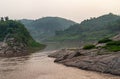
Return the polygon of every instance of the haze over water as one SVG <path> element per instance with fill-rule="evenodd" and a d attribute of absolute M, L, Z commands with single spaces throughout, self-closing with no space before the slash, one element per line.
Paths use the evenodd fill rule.
<path fill-rule="evenodd" d="M 0 0 L 0 9 L 1 11 L 0 16 L 9 16 L 10 18 L 17 19 L 26 18 L 31 19 L 35 19 L 48 16 L 57 16 L 70 19 L 75 21 L 78 22 L 79 22 L 85 19 L 92 17 L 96 17 L 101 15 L 106 14 L 110 12 L 117 14 L 120 14 L 120 7 L 119 3 L 120 5 L 120 0 Z"/>
<path fill-rule="evenodd" d="M 120 9 L 119 11 L 120 5 L 120 0 L 0 0 L 0 16 L 8 16 L 13 19 L 24 19 L 22 18 L 31 19 L 35 19 L 48 16 L 54 16 L 61 17 L 73 20 L 74 21 L 79 22 L 85 19 L 87 19 L 91 17 L 94 17 L 109 13 L 111 12 L 116 14 L 120 14 Z M 63 48 L 67 48 L 68 47 L 64 46 L 64 43 L 60 43 L 60 45 L 52 47 L 53 46 L 48 46 L 45 50 L 41 52 L 33 53 L 32 55 L 20 57 L 6 58 L 4 58 L 0 57 L 0 79 L 119 79 L 120 77 L 109 74 L 104 74 L 96 72 L 82 70 L 80 69 L 70 67 L 66 67 L 66 66 L 60 64 L 54 63 L 54 59 L 52 58 L 47 57 L 48 55 L 49 54 L 57 49 Z M 74 45 L 72 46 L 69 43 L 69 47 L 75 47 Z M 79 47 L 79 45 L 76 46 Z M 59 46 L 61 45 L 62 47 Z"/>

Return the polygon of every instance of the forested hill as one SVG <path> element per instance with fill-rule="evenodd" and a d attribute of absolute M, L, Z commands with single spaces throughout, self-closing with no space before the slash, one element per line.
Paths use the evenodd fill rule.
<path fill-rule="evenodd" d="M 44 48 L 44 45 L 37 43 L 31 36 L 27 30 L 24 26 L 24 25 L 17 21 L 9 20 L 7 16 L 5 20 L 2 18 L 0 21 L 0 56 L 7 56 L 5 55 L 9 56 L 13 56 L 24 55 L 31 52 L 35 49 L 36 51 L 36 49 L 40 49 Z"/>
<path fill-rule="evenodd" d="M 41 18 L 36 20 L 29 20 L 25 19 L 21 20 L 21 21 L 29 31 L 33 37 L 34 38 L 39 41 L 42 40 L 47 39 L 47 38 L 55 35 L 55 31 L 58 31 L 63 30 L 68 28 L 72 25 L 76 23 L 74 22 L 73 21 L 58 17 L 43 17 L 45 18 Z"/>
<path fill-rule="evenodd" d="M 56 36 L 53 38 L 48 39 L 50 40 L 57 41 L 72 40 L 87 41 L 91 41 L 98 40 L 102 38 L 109 37 L 113 36 L 119 32 L 120 32 L 120 16 L 112 14 L 113 13 L 110 13 L 105 15 L 95 18 L 96 17 L 88 19 L 83 21 L 79 24 L 72 25 L 71 27 L 63 31 L 58 31 L 56 32 Z"/>

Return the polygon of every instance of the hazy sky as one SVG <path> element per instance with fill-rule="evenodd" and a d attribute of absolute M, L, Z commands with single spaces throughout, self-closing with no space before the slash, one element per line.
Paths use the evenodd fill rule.
<path fill-rule="evenodd" d="M 120 0 L 0 0 L 0 16 L 9 16 L 10 18 L 17 19 L 27 18 L 30 19 L 35 19 L 47 16 L 57 16 L 73 20 L 77 22 L 79 22 L 84 19 L 86 19 L 90 17 L 98 16 L 109 13 L 110 12 L 114 13 L 119 15 L 120 13 Z"/>

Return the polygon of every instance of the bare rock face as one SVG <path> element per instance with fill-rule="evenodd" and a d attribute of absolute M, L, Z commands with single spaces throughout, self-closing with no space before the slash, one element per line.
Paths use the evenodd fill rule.
<path fill-rule="evenodd" d="M 50 57 L 58 58 L 54 61 L 57 62 L 58 62 L 62 60 L 74 58 L 72 57 L 75 57 L 83 55 L 79 52 L 76 52 L 65 49 L 61 49 L 63 50 L 56 51 L 55 53 L 49 55 L 49 57 Z"/>
<path fill-rule="evenodd" d="M 117 35 L 111 39 L 118 41 L 119 39 L 120 41 L 120 34 Z"/>
<path fill-rule="evenodd" d="M 17 41 L 15 40 L 17 39 L 11 38 L 7 38 L 5 41 L 0 43 L 0 56 L 5 57 L 12 57 L 17 56 L 26 55 L 27 53 L 26 54 L 27 51 L 26 50 L 27 48 L 25 44 L 24 43 L 20 43 Z"/>
<path fill-rule="evenodd" d="M 66 50 L 64 49 L 65 50 L 61 50 L 54 53 L 48 56 L 56 58 L 55 62 L 61 63 L 67 66 L 77 67 L 78 68 L 87 70 L 91 70 L 105 73 L 109 73 L 117 75 L 120 75 L 120 52 L 115 53 L 111 54 L 99 55 L 93 55 L 98 52 L 98 51 L 94 49 L 95 50 L 88 50 L 90 51 L 86 50 L 81 50 L 78 52 Z"/>

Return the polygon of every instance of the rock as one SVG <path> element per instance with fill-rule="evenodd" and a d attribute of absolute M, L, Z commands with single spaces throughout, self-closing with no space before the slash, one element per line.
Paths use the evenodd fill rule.
<path fill-rule="evenodd" d="M 0 49 L 1 47 L 0 52 L 0 56 L 7 57 L 11 57 L 18 56 L 27 55 L 28 53 L 26 50 L 27 48 L 25 44 L 17 42 L 14 38 L 6 38 L 6 42 L 1 42 L 0 45 Z M 10 44 L 7 44 L 8 43 Z"/>
<path fill-rule="evenodd" d="M 102 44 L 97 44 L 96 47 L 102 47 L 106 45 L 106 43 L 100 43 Z"/>
<path fill-rule="evenodd" d="M 0 50 L 2 50 L 2 47 L 0 47 Z"/>
<path fill-rule="evenodd" d="M 54 53 L 48 56 L 53 57 L 57 58 L 56 59 L 55 62 L 61 63 L 67 66 L 77 67 L 78 68 L 88 70 L 96 71 L 106 73 L 112 73 L 110 74 L 120 75 L 120 52 L 115 53 L 111 54 L 99 55 L 94 55 L 96 56 L 90 55 L 94 52 L 97 53 L 97 49 L 93 49 L 95 50 L 88 50 L 90 51 L 84 50 L 79 50 L 79 52 L 71 51 L 67 50 L 63 50 L 57 51 Z"/>
<path fill-rule="evenodd" d="M 70 59 L 74 57 L 77 57 L 82 55 L 84 55 L 79 52 L 74 52 L 68 55 L 65 56 L 67 57 L 65 58 Z"/>
<path fill-rule="evenodd" d="M 8 46 L 8 44 L 6 43 L 2 43 L 1 47 L 4 48 Z"/>
<path fill-rule="evenodd" d="M 115 37 L 111 38 L 116 41 L 120 40 L 120 34 L 116 35 Z"/>

